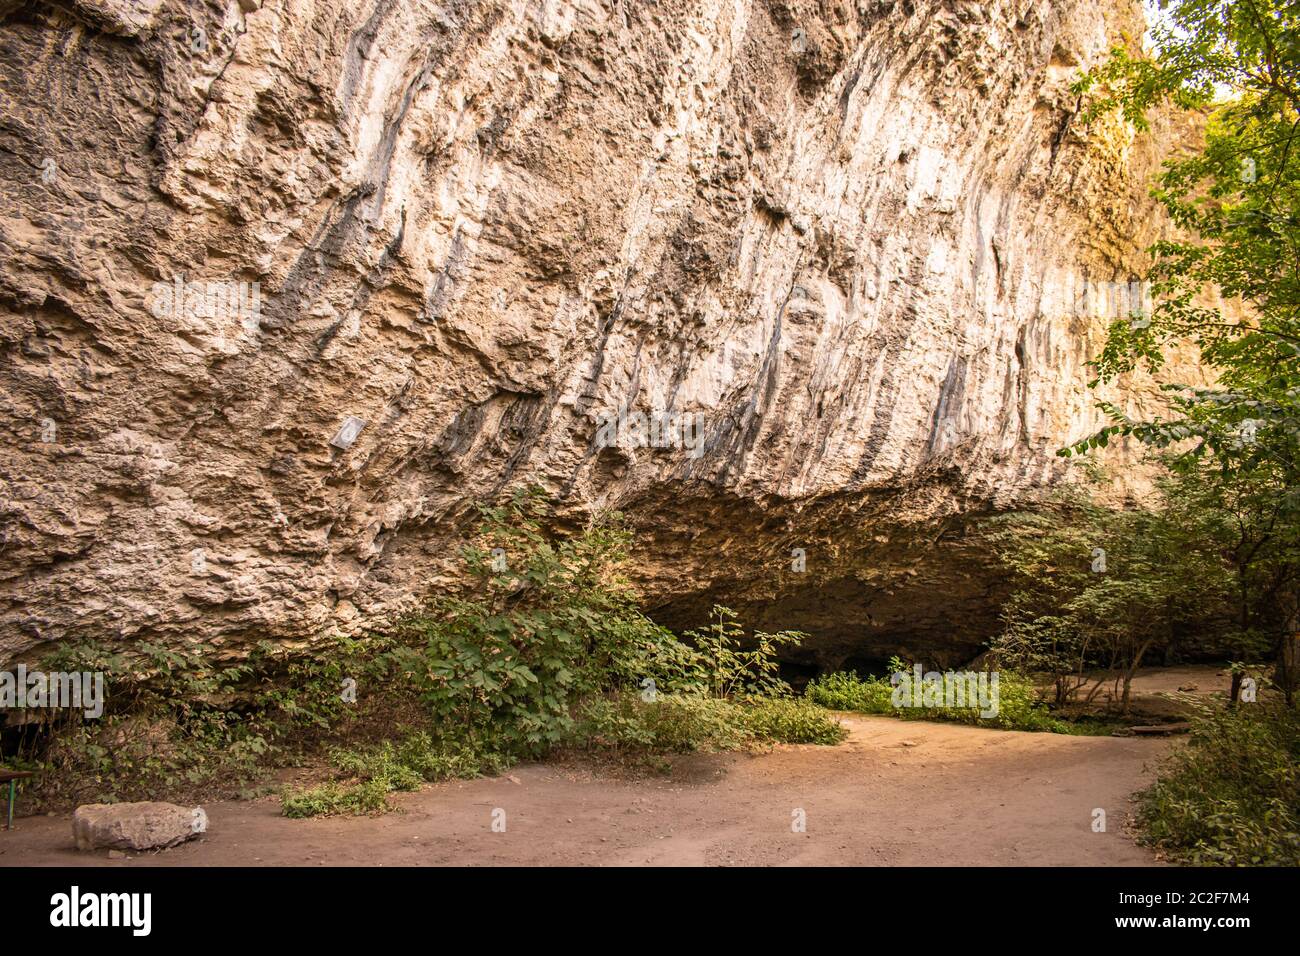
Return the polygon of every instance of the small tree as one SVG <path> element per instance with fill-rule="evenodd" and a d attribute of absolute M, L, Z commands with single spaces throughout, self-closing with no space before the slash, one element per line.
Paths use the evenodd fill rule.
<path fill-rule="evenodd" d="M 1133 676 L 1154 651 L 1175 646 L 1189 634 L 1208 632 L 1223 614 L 1227 568 L 1211 548 L 1205 547 L 1183 510 L 1173 508 L 1167 495 L 1152 509 L 1113 510 L 1097 505 L 1083 488 L 1063 492 L 1041 513 L 1007 515 L 989 522 L 985 534 L 1014 581 L 1012 595 L 1003 609 L 1004 629 L 992 649 L 1012 666 L 1052 676 L 1058 705 L 1075 700 L 1083 690 L 1085 703 L 1094 700 L 1107 682 L 1113 684 L 1112 699 L 1123 713 L 1129 709 Z M 1087 676 L 1094 668 L 1104 671 L 1098 679 Z"/>
<path fill-rule="evenodd" d="M 1155 54 L 1152 58 L 1117 47 L 1109 61 L 1080 79 L 1078 91 L 1089 96 L 1088 118 L 1116 108 L 1137 127 L 1146 127 L 1146 112 L 1161 104 L 1210 113 L 1203 149 L 1167 161 L 1154 193 L 1183 234 L 1153 246 L 1155 307 L 1148 323 L 1114 322 L 1096 364 L 1098 385 L 1140 368 L 1161 377 L 1171 347 L 1193 346 L 1218 379 L 1211 389 L 1164 380 L 1170 403 L 1165 414 L 1134 420 L 1113 404 L 1099 403 L 1112 421 L 1104 430 L 1061 452 L 1066 455 L 1102 445 L 1114 434 L 1131 435 L 1152 447 L 1175 450 L 1174 462 L 1206 501 L 1221 509 L 1226 526 L 1215 538 L 1226 547 L 1236 575 L 1238 628 L 1244 642 L 1261 629 L 1272 636 L 1280 685 L 1291 702 L 1300 673 L 1300 574 L 1300 493 L 1300 182 L 1300 7 L 1291 0 L 1171 0 L 1154 25 Z M 1228 314 L 1211 303 L 1238 299 L 1241 314 Z"/>

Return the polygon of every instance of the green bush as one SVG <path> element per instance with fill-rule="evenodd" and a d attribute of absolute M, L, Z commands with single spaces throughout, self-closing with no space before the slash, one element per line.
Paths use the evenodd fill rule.
<path fill-rule="evenodd" d="M 695 694 L 661 695 L 651 702 L 632 694 L 590 700 L 583 706 L 578 744 L 584 748 L 638 754 L 652 754 L 726 750 L 757 743 L 786 743 L 837 744 L 847 735 L 843 727 L 820 708 L 797 698 L 752 696 L 730 699 Z"/>
<path fill-rule="evenodd" d="M 572 739 L 575 727 L 572 709 L 580 699 L 649 678 L 671 683 L 693 670 L 695 654 L 638 611 L 632 590 L 617 571 L 625 560 L 628 536 L 613 519 L 555 543 L 541 529 L 543 503 L 534 493 L 519 493 L 505 508 L 487 508 L 475 544 L 465 552 L 474 583 L 468 595 L 440 600 L 427 612 L 403 622 L 401 645 L 387 655 L 397 673 L 417 688 L 434 725 L 462 727 L 470 745 L 484 740 L 519 756 L 537 756 Z"/>
<path fill-rule="evenodd" d="M 388 740 L 369 748 L 336 748 L 330 755 L 332 765 L 352 782 L 333 781 L 305 790 L 288 790 L 281 796 L 285 816 L 299 817 L 345 813 L 370 813 L 388 809 L 387 794 L 398 791 L 414 791 L 423 783 L 455 778 L 468 778 L 499 773 L 509 767 L 510 759 L 497 752 L 472 750 L 462 744 L 435 741 L 427 732 L 408 733 L 397 745 Z"/>
<path fill-rule="evenodd" d="M 805 690 L 805 699 L 822 708 L 898 716 L 905 719 L 940 720 L 1027 731 L 1075 732 L 1071 725 L 1052 717 L 1032 681 L 1013 671 L 998 671 L 998 713 L 991 717 L 983 717 L 979 707 L 894 707 L 894 687 L 888 677 L 862 677 L 850 672 L 835 672 L 810 681 Z M 909 673 L 911 668 L 897 657 L 890 661 L 890 673 Z"/>
<path fill-rule="evenodd" d="M 705 686 L 714 697 L 729 698 L 738 695 L 785 695 L 790 693 L 789 685 L 779 677 L 779 664 L 776 656 L 780 648 L 797 646 L 806 635 L 801 632 L 788 630 L 775 633 L 757 631 L 748 642 L 734 610 L 714 605 L 709 625 L 687 632 L 684 636 L 694 644 L 698 654 L 687 671 L 693 684 Z"/>
<path fill-rule="evenodd" d="M 639 755 L 725 750 L 741 746 L 748 736 L 735 719 L 735 706 L 729 701 L 696 694 L 671 695 L 659 694 L 652 700 L 644 700 L 638 694 L 625 693 L 606 697 L 598 697 L 585 702 L 581 710 L 581 720 L 575 744 L 581 748 Z"/>
<path fill-rule="evenodd" d="M 1001 670 L 999 676 L 997 713 L 991 717 L 982 716 L 978 707 L 924 708 L 905 710 L 903 715 L 912 719 L 931 718 L 1011 730 L 1042 732 L 1069 732 L 1063 723 L 1052 716 L 1031 680 L 1013 671 Z"/>
<path fill-rule="evenodd" d="M 861 678 L 854 672 L 835 672 L 811 680 L 805 690 L 805 696 L 816 705 L 828 709 L 877 714 L 890 714 L 894 712 L 891 700 L 892 689 L 888 680 L 874 677 Z"/>
<path fill-rule="evenodd" d="M 739 722 L 756 740 L 776 743 L 832 745 L 840 743 L 847 735 L 847 731 L 838 720 L 829 717 L 822 708 L 807 700 L 795 698 L 758 698 L 735 704 L 738 709 Z"/>
<path fill-rule="evenodd" d="M 156 799 L 159 791 L 180 799 L 214 791 L 233 795 L 263 776 L 263 766 L 274 757 L 282 726 L 271 713 L 242 714 L 229 707 L 229 694 L 252 673 L 251 663 L 218 664 L 214 647 L 202 644 L 172 648 L 141 641 L 128 653 L 113 651 L 95 641 L 81 640 L 67 643 L 41 659 L 39 670 L 100 672 L 105 675 L 103 716 L 86 720 L 80 711 L 41 711 L 27 714 L 36 720 L 23 724 L 16 751 L 5 762 L 37 771 L 26 789 L 39 809 L 67 807 L 80 803 Z"/>
<path fill-rule="evenodd" d="M 1148 843 L 1163 849 L 1180 861 L 1205 865 L 1300 865 L 1300 713 L 1279 703 L 1259 703 L 1207 710 L 1195 720 L 1189 744 L 1174 753 L 1161 768 L 1156 782 L 1139 796 L 1138 819 Z"/>
<path fill-rule="evenodd" d="M 351 786 L 331 782 L 318 787 L 302 790 L 291 790 L 282 795 L 282 814 L 291 818 L 302 818 L 321 815 L 377 813 L 388 809 L 388 790 L 382 783 L 372 782 Z"/>

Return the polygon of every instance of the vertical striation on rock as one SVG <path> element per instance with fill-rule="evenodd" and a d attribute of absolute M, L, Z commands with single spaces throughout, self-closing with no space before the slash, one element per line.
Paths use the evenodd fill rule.
<path fill-rule="evenodd" d="M 1070 86 L 1076 71 L 1143 26 L 1136 4 L 1122 0 L 726 0 L 207 0 L 0 2 L 0 391 L 5 413 L 0 432 L 0 660 L 73 636 L 286 640 L 376 620 L 457 574 L 456 540 L 475 504 L 523 481 L 543 484 L 571 518 L 617 506 L 643 530 L 639 574 L 658 615 L 676 624 L 720 597 L 756 619 L 809 629 L 823 662 L 904 645 L 965 651 L 979 642 L 995 609 L 985 561 L 961 547 L 967 517 L 1017 503 L 1064 477 L 1054 450 L 1098 423 L 1084 380 L 1107 321 L 1070 307 L 1078 280 L 1124 282 L 1141 271 L 1141 249 L 1164 228 L 1144 190 L 1160 151 L 1120 125 L 1083 127 Z M 645 440 L 599 441 L 601 422 L 638 413 L 698 429 Z M 789 570 L 794 547 L 805 548 L 807 572 Z"/>

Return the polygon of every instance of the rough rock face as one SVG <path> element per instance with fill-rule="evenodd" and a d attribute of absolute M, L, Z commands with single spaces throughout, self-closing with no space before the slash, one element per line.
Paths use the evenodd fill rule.
<path fill-rule="evenodd" d="M 692 623 L 717 598 L 765 623 L 809 629 L 821 664 L 901 649 L 967 654 L 989 630 L 997 582 L 961 538 L 969 517 L 1031 497 L 1065 474 L 1053 451 L 1098 423 L 1083 381 L 1106 320 L 1072 313 L 1068 278 L 1127 281 L 1160 225 L 1144 192 L 1156 150 L 1121 127 L 1079 123 L 1071 78 L 1142 21 L 1128 0 L 205 0 L 0 0 L 0 391 L 6 411 L 0 431 L 0 662 L 72 635 L 228 642 L 356 627 L 457 576 L 456 541 L 476 503 L 520 482 L 539 482 L 558 497 L 564 521 L 607 506 L 623 509 L 643 532 L 637 567 L 652 606 L 669 623 Z M 634 429 L 637 410 L 691 425 L 649 445 Z M 612 445 L 600 437 L 603 413 L 630 420 Z"/>
<path fill-rule="evenodd" d="M 169 848 L 206 832 L 207 817 L 201 808 L 188 808 L 165 802 L 137 802 L 117 804 L 90 804 L 77 807 L 72 820 L 74 841 L 78 850 L 91 850 L 105 848 L 120 850 L 143 850 Z"/>

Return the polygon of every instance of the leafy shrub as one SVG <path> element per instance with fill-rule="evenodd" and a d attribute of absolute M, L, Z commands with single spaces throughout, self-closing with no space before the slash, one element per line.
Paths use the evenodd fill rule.
<path fill-rule="evenodd" d="M 790 689 L 778 676 L 777 652 L 803 638 L 796 632 L 745 634 L 731 610 L 715 606 L 710 624 L 680 640 L 642 615 L 621 572 L 629 539 L 615 515 L 563 540 L 553 540 L 542 531 L 543 501 L 533 492 L 520 492 L 504 507 L 482 509 L 483 520 L 465 554 L 472 579 L 464 594 L 444 598 L 400 623 L 390 647 L 375 660 L 390 681 L 412 690 L 433 728 L 455 728 L 455 740 L 426 740 L 419 746 L 383 744 L 366 752 L 335 750 L 331 759 L 338 771 L 355 781 L 349 788 L 335 784 L 285 798 L 286 813 L 367 812 L 376 808 L 372 791 L 408 789 L 448 773 L 471 775 L 480 771 L 484 753 L 502 761 L 541 756 L 560 746 L 637 756 L 735 748 L 759 740 L 838 742 L 843 733 L 835 722 L 795 701 L 770 704 L 761 698 L 787 695 Z M 744 694 L 744 704 L 729 700 Z"/>
<path fill-rule="evenodd" d="M 776 656 L 780 648 L 797 646 L 806 635 L 795 630 L 772 633 L 756 631 L 751 642 L 753 646 L 747 647 L 743 628 L 738 624 L 736 613 L 725 606 L 713 606 L 711 623 L 698 630 L 687 631 L 684 636 L 693 642 L 699 654 L 694 662 L 694 670 L 702 675 L 705 684 L 714 697 L 727 698 L 739 695 L 782 695 L 790 693 L 789 685 L 778 676 L 779 664 Z"/>
<path fill-rule="evenodd" d="M 440 600 L 429 611 L 403 622 L 401 645 L 388 655 L 398 673 L 417 687 L 434 725 L 463 727 L 470 743 L 489 739 L 513 754 L 535 756 L 572 738 L 575 727 L 572 710 L 578 700 L 657 673 L 668 682 L 692 669 L 695 656 L 669 632 L 647 620 L 636 607 L 633 593 L 618 571 L 626 556 L 627 535 L 613 519 L 555 543 L 541 532 L 542 502 L 534 493 L 520 493 L 504 508 L 486 508 L 476 543 L 465 552 L 474 581 L 470 595 Z"/>
<path fill-rule="evenodd" d="M 675 695 L 661 694 L 651 701 L 644 700 L 637 694 L 625 693 L 607 697 L 598 697 L 584 702 L 579 733 L 575 742 L 582 748 L 620 752 L 636 755 L 724 750 L 742 746 L 748 735 L 735 719 L 734 707 L 729 701 L 696 694 Z"/>
<path fill-rule="evenodd" d="M 1069 732 L 1062 722 L 1052 717 L 1045 703 L 1031 680 L 1013 671 L 1001 670 L 999 674 L 998 699 L 998 712 L 992 717 L 982 717 L 979 707 L 925 708 L 905 710 L 904 716 L 914 719 L 932 718 L 985 726 L 994 726 L 1004 729 L 1043 732 Z"/>
<path fill-rule="evenodd" d="M 805 690 L 805 696 L 813 703 L 823 708 L 863 713 L 886 714 L 895 712 L 891 702 L 892 688 L 887 679 L 872 677 L 862 678 L 853 672 L 834 672 L 811 680 Z"/>
<path fill-rule="evenodd" d="M 467 778 L 498 773 L 509 767 L 509 759 L 493 751 L 475 751 L 461 744 L 435 741 L 427 732 L 410 733 L 397 744 L 387 740 L 369 749 L 337 748 L 331 754 L 332 765 L 353 782 L 331 781 L 314 788 L 287 791 L 281 798 L 285 816 L 300 817 L 345 813 L 372 813 L 388 809 L 387 794 L 397 791 L 414 791 L 423 783 L 455 778 Z"/>
<path fill-rule="evenodd" d="M 41 671 L 85 671 L 105 673 L 104 714 L 96 720 L 85 719 L 80 711 L 29 711 L 30 723 L 23 724 L 17 751 L 8 761 L 38 771 L 28 788 L 40 808 L 63 807 L 85 802 L 155 799 L 160 791 L 181 797 L 213 790 L 233 794 L 257 779 L 274 750 L 278 729 L 272 720 L 248 719 L 230 708 L 226 700 L 233 688 L 251 672 L 248 662 L 226 665 L 214 662 L 214 648 L 203 644 L 174 648 L 143 641 L 127 653 L 112 651 L 93 641 L 74 641 L 60 647 L 41 660 Z"/>
<path fill-rule="evenodd" d="M 1027 731 L 1075 732 L 1071 726 L 1051 716 L 1032 681 L 1013 671 L 998 671 L 998 713 L 991 717 L 982 717 L 980 707 L 895 707 L 893 702 L 895 689 L 889 678 L 871 676 L 863 678 L 852 672 L 837 672 L 814 679 L 805 689 L 805 698 L 819 707 L 865 713 L 894 715 L 906 719 L 941 720 Z M 890 673 L 908 672 L 912 669 L 897 657 L 890 661 Z"/>
<path fill-rule="evenodd" d="M 1162 767 L 1156 782 L 1139 796 L 1138 818 L 1148 843 L 1167 851 L 1178 860 L 1203 865 L 1300 865 L 1300 713 L 1279 704 L 1261 702 L 1229 708 L 1206 709 L 1195 721 L 1189 744 L 1172 754 Z"/>
<path fill-rule="evenodd" d="M 822 708 L 807 700 L 795 698 L 757 698 L 737 704 L 740 724 L 757 740 L 777 743 L 833 745 L 842 741 L 847 735 L 847 730 L 836 720 L 829 717 Z"/>
<path fill-rule="evenodd" d="M 797 698 L 749 696 L 733 700 L 703 695 L 659 695 L 653 702 L 640 699 L 637 695 L 626 694 L 589 701 L 584 705 L 579 744 L 586 748 L 637 754 L 679 753 L 731 749 L 755 743 L 803 743 L 832 745 L 840 742 L 847 734 L 843 727 L 820 708 Z"/>
<path fill-rule="evenodd" d="M 305 790 L 291 790 L 282 795 L 282 814 L 291 818 L 302 818 L 321 815 L 377 813 L 388 809 L 387 795 L 389 791 L 382 783 L 372 782 L 350 787 L 333 782 Z"/>

